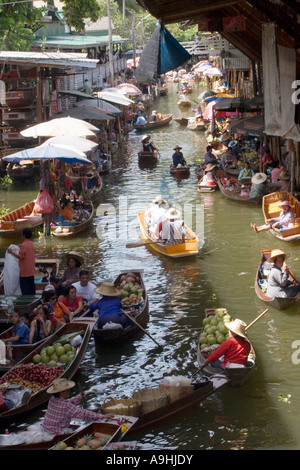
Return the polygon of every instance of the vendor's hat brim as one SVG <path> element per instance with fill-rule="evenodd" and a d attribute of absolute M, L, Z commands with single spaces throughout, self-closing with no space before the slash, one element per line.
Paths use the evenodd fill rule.
<path fill-rule="evenodd" d="M 67 263 L 69 258 L 73 258 L 80 263 L 81 266 L 84 262 L 84 259 L 78 254 L 75 252 L 72 251 L 68 253 L 64 255 L 63 254 L 62 260 L 66 262 Z"/>
<path fill-rule="evenodd" d="M 269 262 L 273 262 L 277 257 L 282 256 L 286 259 L 287 258 L 290 256 L 289 254 L 284 252 L 280 249 L 276 249 L 272 250 L 269 258 L 268 259 Z"/>
<path fill-rule="evenodd" d="M 265 182 L 267 179 L 267 175 L 264 173 L 257 173 L 252 177 L 251 181 L 253 184 L 257 184 Z"/>
<path fill-rule="evenodd" d="M 179 149 L 180 150 L 183 148 L 179 146 L 175 146 L 175 148 L 173 150 Z"/>
<path fill-rule="evenodd" d="M 144 135 L 142 138 L 142 142 L 146 141 L 144 140 L 149 140 L 150 139 L 150 135 Z"/>
<path fill-rule="evenodd" d="M 95 289 L 95 292 L 100 294 L 104 296 L 110 296 L 115 297 L 120 295 L 120 291 L 117 289 L 116 288 L 113 283 L 109 282 L 103 282 L 100 286 Z"/>
<path fill-rule="evenodd" d="M 73 388 L 75 386 L 75 382 L 68 380 L 65 378 L 56 378 L 58 379 L 54 379 L 51 385 L 47 390 L 47 393 L 52 394 L 59 393 L 66 390 Z"/>
<path fill-rule="evenodd" d="M 248 339 L 246 333 L 246 323 L 241 320 L 237 319 L 236 319 L 233 321 L 228 323 L 224 323 L 227 329 L 233 333 L 245 339 Z"/>
<path fill-rule="evenodd" d="M 174 208 L 170 208 L 166 213 L 165 215 L 167 219 L 175 219 L 180 218 L 181 214 L 181 213 Z"/>

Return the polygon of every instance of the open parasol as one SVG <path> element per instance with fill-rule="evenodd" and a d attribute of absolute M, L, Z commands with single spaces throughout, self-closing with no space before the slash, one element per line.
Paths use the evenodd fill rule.
<path fill-rule="evenodd" d="M 60 118 L 55 118 L 49 121 L 44 122 L 30 127 L 26 129 L 21 131 L 21 135 L 25 137 L 36 137 L 67 136 L 78 136 L 82 137 L 93 136 L 100 131 L 99 129 L 91 124 L 84 121 L 83 120 L 70 117 L 64 117 Z"/>
<path fill-rule="evenodd" d="M 124 92 L 125 94 L 133 96 L 137 96 L 142 94 L 142 92 L 139 88 L 134 85 L 130 83 L 122 83 L 118 85 L 117 85 L 116 89 L 117 88 Z"/>

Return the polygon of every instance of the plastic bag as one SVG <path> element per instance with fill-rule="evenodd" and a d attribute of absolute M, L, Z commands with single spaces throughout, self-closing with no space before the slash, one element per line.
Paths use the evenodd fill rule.
<path fill-rule="evenodd" d="M 114 323 L 110 321 L 103 325 L 102 329 L 123 329 L 122 325 L 120 324 Z"/>
<path fill-rule="evenodd" d="M 54 204 L 52 199 L 50 195 L 47 191 L 46 189 L 43 189 L 41 193 L 39 194 L 35 203 L 34 210 L 34 212 L 41 214 L 52 213 L 54 210 Z"/>

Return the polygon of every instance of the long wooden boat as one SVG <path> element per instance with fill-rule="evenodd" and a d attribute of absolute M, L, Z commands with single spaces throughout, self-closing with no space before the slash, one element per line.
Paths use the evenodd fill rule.
<path fill-rule="evenodd" d="M 251 378 L 254 373 L 256 369 L 256 357 L 254 349 L 251 343 L 251 349 L 249 354 L 247 366 L 243 368 L 239 367 L 233 368 L 233 367 L 222 370 L 218 371 L 218 375 L 222 375 L 228 378 L 228 382 L 229 386 L 234 387 L 239 387 L 243 385 L 247 380 Z M 202 370 L 209 376 L 213 375 L 212 376 L 216 374 L 216 368 L 209 364 Z M 198 363 L 200 367 L 204 363 L 205 359 L 202 352 L 200 348 L 200 344 L 198 344 L 198 351 L 197 353 Z M 211 316 L 216 314 L 216 309 L 205 309 L 205 317 Z"/>
<path fill-rule="evenodd" d="M 200 184 L 203 182 L 204 176 L 202 176 L 198 183 L 198 184 L 197 188 L 199 192 L 204 193 L 209 193 L 214 192 L 217 188 L 218 190 L 218 186 L 217 184 L 211 185 L 206 185 Z"/>
<path fill-rule="evenodd" d="M 158 152 L 150 152 L 140 151 L 138 154 L 138 160 L 139 164 L 144 166 L 151 165 L 151 166 L 156 165 L 158 160 L 157 153 Z"/>
<path fill-rule="evenodd" d="M 199 240 L 196 234 L 186 225 L 185 226 L 187 233 L 187 238 L 185 242 L 173 245 L 168 245 L 153 239 L 150 235 L 146 227 L 144 219 L 144 212 L 140 212 L 142 213 L 138 213 L 138 217 L 142 238 L 144 240 L 147 242 L 154 242 L 149 244 L 149 246 L 159 253 L 172 258 L 178 258 L 197 255 L 199 253 L 198 246 Z"/>
<path fill-rule="evenodd" d="M 265 221 L 279 216 L 281 211 L 279 207 L 283 201 L 289 201 L 292 207 L 292 209 L 295 215 L 295 223 L 293 227 L 284 229 L 283 230 L 277 229 L 271 229 L 269 230 L 274 236 L 280 240 L 287 242 L 294 242 L 300 240 L 300 203 L 293 195 L 288 192 L 276 192 L 264 196 L 262 202 L 262 208 Z"/>
<path fill-rule="evenodd" d="M 93 335 L 96 342 L 120 342 L 129 338 L 140 332 L 141 330 L 137 325 L 133 324 L 123 329 L 100 329 L 95 327 L 93 330 Z M 138 313 L 132 318 L 144 329 L 149 319 L 149 302 L 147 293 L 142 276 L 142 272 L 133 270 L 129 273 L 132 273 L 136 276 L 138 276 L 140 286 L 143 291 L 142 297 L 143 299 L 141 307 L 137 307 Z M 128 275 L 129 271 L 120 273 L 114 282 L 116 288 L 121 289 L 122 287 L 121 285 L 122 279 Z M 126 310 L 127 313 L 130 313 L 130 310 Z M 137 311 L 134 309 L 135 313 Z"/>
<path fill-rule="evenodd" d="M 187 129 L 194 131 L 205 131 L 207 127 L 207 124 L 204 119 L 192 119 L 194 120 L 190 120 L 187 126 Z"/>
<path fill-rule="evenodd" d="M 175 167 L 172 165 L 170 165 L 170 174 L 178 178 L 188 178 L 190 175 L 190 166 L 182 167 Z"/>
<path fill-rule="evenodd" d="M 179 107 L 191 107 L 191 103 L 192 104 L 190 100 L 188 100 L 180 99 L 177 103 Z"/>
<path fill-rule="evenodd" d="M 21 182 L 25 181 L 32 178 L 34 175 L 34 167 L 33 162 L 29 162 L 25 164 L 21 164 L 21 161 L 19 165 L 17 165 L 7 166 L 6 170 L 7 174 L 7 176 L 13 180 L 15 180 Z"/>
<path fill-rule="evenodd" d="M 144 124 L 135 125 L 134 127 L 136 130 L 143 131 L 147 131 L 161 127 L 169 125 L 169 124 L 172 120 L 173 116 L 172 114 L 167 114 L 162 116 L 162 119 L 151 122 L 148 122 Z"/>
<path fill-rule="evenodd" d="M 223 195 L 229 199 L 240 202 L 256 204 L 261 203 L 262 199 L 262 197 L 251 198 L 246 196 L 241 195 L 241 186 L 238 184 L 231 178 L 226 179 L 222 178 L 217 178 L 217 183 L 220 190 Z M 229 186 L 226 186 L 225 180 L 229 181 L 230 182 Z"/>
<path fill-rule="evenodd" d="M 55 225 L 52 229 L 53 235 L 59 238 L 69 238 L 83 232 L 88 229 L 91 225 L 93 221 L 94 209 L 93 202 L 90 200 L 84 200 L 85 209 L 90 213 L 88 219 L 75 225 Z"/>
<path fill-rule="evenodd" d="M 0 379 L 1 384 L 8 382 L 9 375 L 20 366 L 33 363 L 33 358 L 35 355 L 40 353 L 43 348 L 53 345 L 55 342 L 59 342 L 64 335 L 71 333 L 77 333 L 82 335 L 82 341 L 80 345 L 77 349 L 76 355 L 72 361 L 68 363 L 63 371 L 59 376 L 64 378 L 71 379 L 77 371 L 85 355 L 93 328 L 97 318 L 87 318 L 84 320 L 82 319 L 78 322 L 74 321 L 65 325 L 49 337 L 37 348 L 30 353 L 12 369 L 1 377 L 1 381 Z M 33 393 L 18 406 L 7 411 L 0 413 L 0 423 L 2 423 L 13 420 L 17 416 L 24 414 L 40 406 L 49 400 L 50 396 L 47 392 L 48 385 Z"/>
<path fill-rule="evenodd" d="M 129 431 L 128 434 L 153 426 L 179 414 L 186 410 L 196 406 L 229 382 L 229 379 L 225 376 L 218 375 L 210 377 L 208 382 L 203 387 L 196 389 L 180 398 L 170 402 L 164 406 L 158 408 L 141 415 L 138 420 Z"/>
<path fill-rule="evenodd" d="M 279 297 L 271 298 L 266 295 L 264 287 L 268 286 L 267 285 L 267 270 L 264 272 L 265 263 L 267 263 L 271 253 L 271 249 L 263 249 L 261 257 L 258 267 L 255 280 L 255 291 L 259 299 L 261 300 L 270 306 L 275 308 L 279 310 L 283 310 L 287 309 L 296 303 L 300 301 L 300 293 L 293 297 Z M 297 280 L 296 279 L 292 274 L 293 279 Z"/>
<path fill-rule="evenodd" d="M 189 121 L 189 118 L 181 117 L 179 118 L 174 118 L 174 122 L 175 121 L 181 126 L 187 126 Z"/>
<path fill-rule="evenodd" d="M 0 225 L 0 237 L 16 237 L 20 236 L 23 229 L 26 228 L 34 228 L 42 225 L 44 221 L 43 216 L 39 214 L 34 213 L 35 200 L 28 203 L 6 214 L 1 218 Z"/>

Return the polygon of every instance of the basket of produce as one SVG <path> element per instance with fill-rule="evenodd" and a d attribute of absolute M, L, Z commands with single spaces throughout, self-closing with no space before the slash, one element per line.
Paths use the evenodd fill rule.
<path fill-rule="evenodd" d="M 123 274 L 120 278 L 120 283 L 117 287 L 120 291 L 120 295 L 122 306 L 122 308 L 126 309 L 131 308 L 137 308 L 142 304 L 143 298 L 143 293 L 144 291 L 141 285 L 141 277 L 137 274 L 130 272 L 126 274 Z"/>
<path fill-rule="evenodd" d="M 158 388 L 145 388 L 137 391 L 133 393 L 132 397 L 140 401 L 141 403 L 141 413 L 142 415 L 164 406 L 168 404 L 170 399 L 169 395 L 165 390 Z"/>
<path fill-rule="evenodd" d="M 130 416 L 139 417 L 141 414 L 141 402 L 136 399 L 115 399 L 108 396 L 104 401 L 101 407 L 101 412 L 104 414 L 116 414 Z"/>
<path fill-rule="evenodd" d="M 163 380 L 159 385 L 160 388 L 169 394 L 171 403 L 172 402 L 186 396 L 194 391 L 194 387 L 191 383 L 191 381 L 189 378 L 182 376 L 171 376 L 163 378 Z"/>
<path fill-rule="evenodd" d="M 83 427 L 80 427 L 78 431 L 67 437 L 62 441 L 57 442 L 50 450 L 100 450 L 104 449 L 111 440 L 119 435 L 119 425 L 115 424 L 97 422 L 93 422 L 88 425 Z"/>

